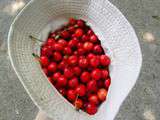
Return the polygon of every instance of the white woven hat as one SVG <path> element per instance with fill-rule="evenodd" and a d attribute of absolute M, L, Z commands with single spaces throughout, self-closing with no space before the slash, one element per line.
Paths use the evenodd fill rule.
<path fill-rule="evenodd" d="M 142 61 L 142 56 L 137 37 L 133 29 L 129 23 L 118 9 L 114 6 L 107 0 L 32 0 L 20 13 L 15 19 L 11 26 L 8 39 L 10 40 L 8 45 L 10 58 L 14 69 L 23 85 L 30 96 L 36 105 L 41 109 L 45 111 L 48 115 L 56 120 L 113 120 L 115 116 L 118 111 L 120 106 L 130 91 L 133 87 L 137 79 L 139 74 Z M 75 111 L 74 107 L 62 97 L 52 85 L 48 82 L 47 78 L 41 69 L 39 64 L 32 55 L 34 51 L 35 47 L 35 43 L 29 39 L 29 35 L 32 35 L 36 37 L 41 37 L 40 39 L 46 38 L 48 31 L 46 30 L 56 29 L 58 25 L 63 23 L 65 21 L 70 17 L 83 18 L 91 26 L 102 42 L 104 49 L 106 49 L 111 58 L 111 64 L 110 69 L 112 82 L 109 90 L 107 99 L 100 107 L 97 114 L 93 116 L 89 116 L 89 115 L 81 111 L 79 112 Z"/>

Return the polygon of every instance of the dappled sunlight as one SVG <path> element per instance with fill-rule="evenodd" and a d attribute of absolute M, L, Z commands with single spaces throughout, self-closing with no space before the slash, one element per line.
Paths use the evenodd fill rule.
<path fill-rule="evenodd" d="M 25 3 L 23 0 L 17 0 L 13 2 L 11 2 L 11 4 L 6 5 L 3 10 L 3 12 L 5 12 L 10 15 L 12 15 L 16 14 L 18 10 L 24 7 Z"/>
<path fill-rule="evenodd" d="M 145 32 L 143 35 L 143 39 L 145 42 L 149 42 L 150 43 L 155 41 L 155 36 L 150 32 Z"/>
<path fill-rule="evenodd" d="M 145 120 L 156 120 L 155 116 L 153 112 L 149 110 L 148 110 L 143 113 L 144 119 Z"/>

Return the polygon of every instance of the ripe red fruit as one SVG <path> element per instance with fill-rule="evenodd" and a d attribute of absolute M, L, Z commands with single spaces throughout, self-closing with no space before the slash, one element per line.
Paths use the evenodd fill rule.
<path fill-rule="evenodd" d="M 90 95 L 88 99 L 88 101 L 92 104 L 98 105 L 97 104 L 99 103 L 98 96 L 94 94 L 92 95 Z"/>
<path fill-rule="evenodd" d="M 73 76 L 73 72 L 71 68 L 65 68 L 64 71 L 64 76 L 67 78 L 72 78 Z"/>
<path fill-rule="evenodd" d="M 74 103 L 74 106 L 77 108 L 75 109 L 79 109 L 83 107 L 83 101 L 81 99 L 77 99 Z"/>
<path fill-rule="evenodd" d="M 48 58 L 45 56 L 41 56 L 40 58 L 40 62 L 43 67 L 44 67 L 48 66 L 49 62 Z"/>
<path fill-rule="evenodd" d="M 44 71 L 45 75 L 48 75 L 48 70 L 45 68 L 43 68 L 43 73 Z"/>
<path fill-rule="evenodd" d="M 77 49 L 78 55 L 83 55 L 85 52 L 83 48 L 79 48 L 78 51 Z"/>
<path fill-rule="evenodd" d="M 68 29 L 69 32 L 73 33 L 75 31 L 75 27 L 74 26 L 70 26 Z"/>
<path fill-rule="evenodd" d="M 63 53 L 69 55 L 72 54 L 72 51 L 70 47 L 65 47 L 63 52 L 65 52 Z"/>
<path fill-rule="evenodd" d="M 65 30 L 61 32 L 61 36 L 62 38 L 67 39 L 70 35 L 68 31 Z"/>
<path fill-rule="evenodd" d="M 108 66 L 110 63 L 111 62 L 109 57 L 105 55 L 101 55 L 100 57 L 100 61 L 101 65 L 106 66 Z"/>
<path fill-rule="evenodd" d="M 55 72 L 57 69 L 57 64 L 54 62 L 53 62 L 49 64 L 48 68 L 47 68 L 49 72 Z"/>
<path fill-rule="evenodd" d="M 49 56 L 50 54 L 50 52 L 47 46 L 45 46 L 41 48 L 41 56 Z"/>
<path fill-rule="evenodd" d="M 90 92 L 95 92 L 97 89 L 97 82 L 94 80 L 92 80 L 88 82 L 87 85 L 87 91 Z"/>
<path fill-rule="evenodd" d="M 61 61 L 62 60 L 62 56 L 60 52 L 54 52 L 53 55 L 53 59 L 56 61 Z"/>
<path fill-rule="evenodd" d="M 63 87 L 67 85 L 67 81 L 66 77 L 62 76 L 60 76 L 57 81 L 58 86 L 59 86 Z"/>
<path fill-rule="evenodd" d="M 99 100 L 104 101 L 106 100 L 107 92 L 107 90 L 103 88 L 102 88 L 100 89 L 99 89 L 97 93 Z"/>
<path fill-rule="evenodd" d="M 89 35 L 95 34 L 94 33 L 90 28 L 87 33 Z"/>
<path fill-rule="evenodd" d="M 66 94 L 66 90 L 64 88 L 60 88 L 59 91 L 64 97 Z"/>
<path fill-rule="evenodd" d="M 78 43 L 78 41 L 79 40 L 73 39 L 69 41 L 68 44 L 69 47 L 72 48 L 76 47 Z"/>
<path fill-rule="evenodd" d="M 53 85 L 54 81 L 50 78 L 52 77 L 48 77 L 48 79 Z"/>
<path fill-rule="evenodd" d="M 75 50 L 73 54 L 75 55 L 78 55 L 78 52 L 76 51 Z"/>
<path fill-rule="evenodd" d="M 102 54 L 103 50 L 101 46 L 99 45 L 95 45 L 93 49 L 93 52 L 97 54 Z"/>
<path fill-rule="evenodd" d="M 57 73 L 54 73 L 52 77 L 53 81 L 57 81 L 58 79 L 61 75 L 61 73 L 59 72 L 55 72 Z"/>
<path fill-rule="evenodd" d="M 77 48 L 83 48 L 83 44 L 79 42 L 77 45 Z"/>
<path fill-rule="evenodd" d="M 93 115 L 97 112 L 97 108 L 96 105 L 90 103 L 89 104 L 88 103 L 86 107 L 86 111 L 89 115 Z"/>
<path fill-rule="evenodd" d="M 105 80 L 105 84 L 104 82 L 106 88 L 108 89 L 111 83 L 111 82 L 110 78 L 109 78 Z"/>
<path fill-rule="evenodd" d="M 104 80 L 101 79 L 97 81 L 97 87 L 100 88 L 104 87 Z"/>
<path fill-rule="evenodd" d="M 73 69 L 73 71 L 76 76 L 80 76 L 81 72 L 81 69 L 77 66 L 76 65 Z"/>
<path fill-rule="evenodd" d="M 84 71 L 81 75 L 80 80 L 81 78 L 81 82 L 86 83 L 89 81 L 90 81 L 91 77 L 90 78 L 90 73 L 86 71 Z"/>
<path fill-rule="evenodd" d="M 62 61 L 58 64 L 58 69 L 60 70 L 64 70 L 64 69 L 66 66 L 66 62 L 64 60 Z"/>
<path fill-rule="evenodd" d="M 90 59 L 90 64 L 91 66 L 96 68 L 97 67 L 98 67 L 100 63 L 99 58 L 100 57 L 94 57 Z"/>
<path fill-rule="evenodd" d="M 84 50 L 89 51 L 91 51 L 93 48 L 93 43 L 89 42 L 85 42 L 83 46 Z"/>
<path fill-rule="evenodd" d="M 60 44 L 64 47 L 67 45 L 67 41 L 63 39 L 59 39 L 58 42 Z"/>
<path fill-rule="evenodd" d="M 69 57 L 68 60 L 68 64 L 72 66 L 77 65 L 78 61 L 78 57 L 74 55 L 73 55 Z"/>
<path fill-rule="evenodd" d="M 76 19 L 72 18 L 69 19 L 69 24 L 71 25 L 75 25 L 77 21 Z"/>
<path fill-rule="evenodd" d="M 83 28 L 85 24 L 83 20 L 77 20 L 77 24 L 79 28 L 80 27 Z"/>
<path fill-rule="evenodd" d="M 96 56 L 92 53 L 89 53 L 87 56 L 88 61 L 89 60 L 95 57 Z"/>
<path fill-rule="evenodd" d="M 67 91 L 67 96 L 68 100 L 73 102 L 74 101 L 76 100 L 76 94 L 75 90 L 71 90 L 71 89 Z"/>
<path fill-rule="evenodd" d="M 79 28 L 77 30 L 76 28 L 75 35 L 77 37 L 81 37 L 83 34 L 83 30 Z"/>
<path fill-rule="evenodd" d="M 85 96 L 86 92 L 86 88 L 85 85 L 81 84 L 74 90 L 76 90 L 76 94 L 81 97 L 84 96 Z"/>
<path fill-rule="evenodd" d="M 86 58 L 83 58 L 79 59 L 79 66 L 82 68 L 87 68 L 88 64 L 88 60 Z"/>
<path fill-rule="evenodd" d="M 109 74 L 108 70 L 101 70 L 102 74 L 102 78 L 105 79 L 107 79 Z"/>
<path fill-rule="evenodd" d="M 48 46 L 52 46 L 55 42 L 55 39 L 53 38 L 48 38 L 47 43 Z"/>
<path fill-rule="evenodd" d="M 71 79 L 68 81 L 68 86 L 71 88 L 76 88 L 77 87 L 79 83 L 77 78 L 75 77 Z"/>
<path fill-rule="evenodd" d="M 84 42 L 89 41 L 89 36 L 85 35 L 82 36 L 82 41 Z"/>
<path fill-rule="evenodd" d="M 102 74 L 100 69 L 96 68 L 98 69 L 94 69 L 91 73 L 91 75 L 92 79 L 97 80 L 99 80 L 100 79 Z"/>
<path fill-rule="evenodd" d="M 96 35 L 94 34 L 90 36 L 90 41 L 93 43 L 97 43 L 98 41 L 98 39 Z"/>
<path fill-rule="evenodd" d="M 62 51 L 63 50 L 63 46 L 61 44 L 57 43 L 56 42 L 53 46 L 53 49 L 56 51 Z"/>

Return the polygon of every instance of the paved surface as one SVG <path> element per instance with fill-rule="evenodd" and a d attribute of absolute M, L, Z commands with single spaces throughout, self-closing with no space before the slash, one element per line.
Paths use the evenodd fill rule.
<path fill-rule="evenodd" d="M 139 39 L 142 50 L 143 56 L 143 64 L 141 73 L 138 82 L 121 107 L 120 111 L 117 116 L 115 120 L 160 120 L 160 60 L 160 21 L 151 16 L 160 16 L 160 0 L 109 0 L 118 7 L 127 18 L 135 29 Z M 0 0 L 0 120 L 33 120 L 36 115 L 38 110 L 31 100 L 28 96 L 23 87 L 16 76 L 11 66 L 8 58 L 6 46 L 7 42 L 7 36 L 10 25 L 15 16 L 19 11 L 29 0 Z"/>

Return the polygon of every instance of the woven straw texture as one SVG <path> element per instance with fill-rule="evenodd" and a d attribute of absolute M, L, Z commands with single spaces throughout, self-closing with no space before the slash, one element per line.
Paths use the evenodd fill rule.
<path fill-rule="evenodd" d="M 120 106 L 130 91 L 133 87 L 136 81 L 139 74 L 142 61 L 141 51 L 139 45 L 138 40 L 132 27 L 118 9 L 114 6 L 107 0 L 32 0 L 20 13 L 16 18 L 13 23 L 10 29 L 9 36 L 9 55 L 11 59 L 11 62 L 20 80 L 24 86 L 30 96 L 36 105 L 41 109 L 45 111 L 48 115 L 56 120 L 113 120 L 115 116 L 118 111 Z M 52 24 L 53 29 L 57 29 L 55 28 L 64 21 L 66 21 L 70 17 L 81 18 L 88 22 L 101 40 L 104 48 L 110 56 L 112 61 L 110 68 L 112 83 L 108 93 L 107 101 L 102 104 L 99 109 L 97 114 L 93 116 L 89 116 L 89 115 L 81 111 L 79 112 L 75 111 L 74 107 L 63 98 L 52 85 L 48 82 L 47 78 L 42 71 L 39 64 L 32 55 L 34 51 L 35 47 L 35 43 L 29 39 L 29 35 L 42 38 L 48 34 L 44 29 L 51 23 L 54 23 L 54 25 Z"/>

